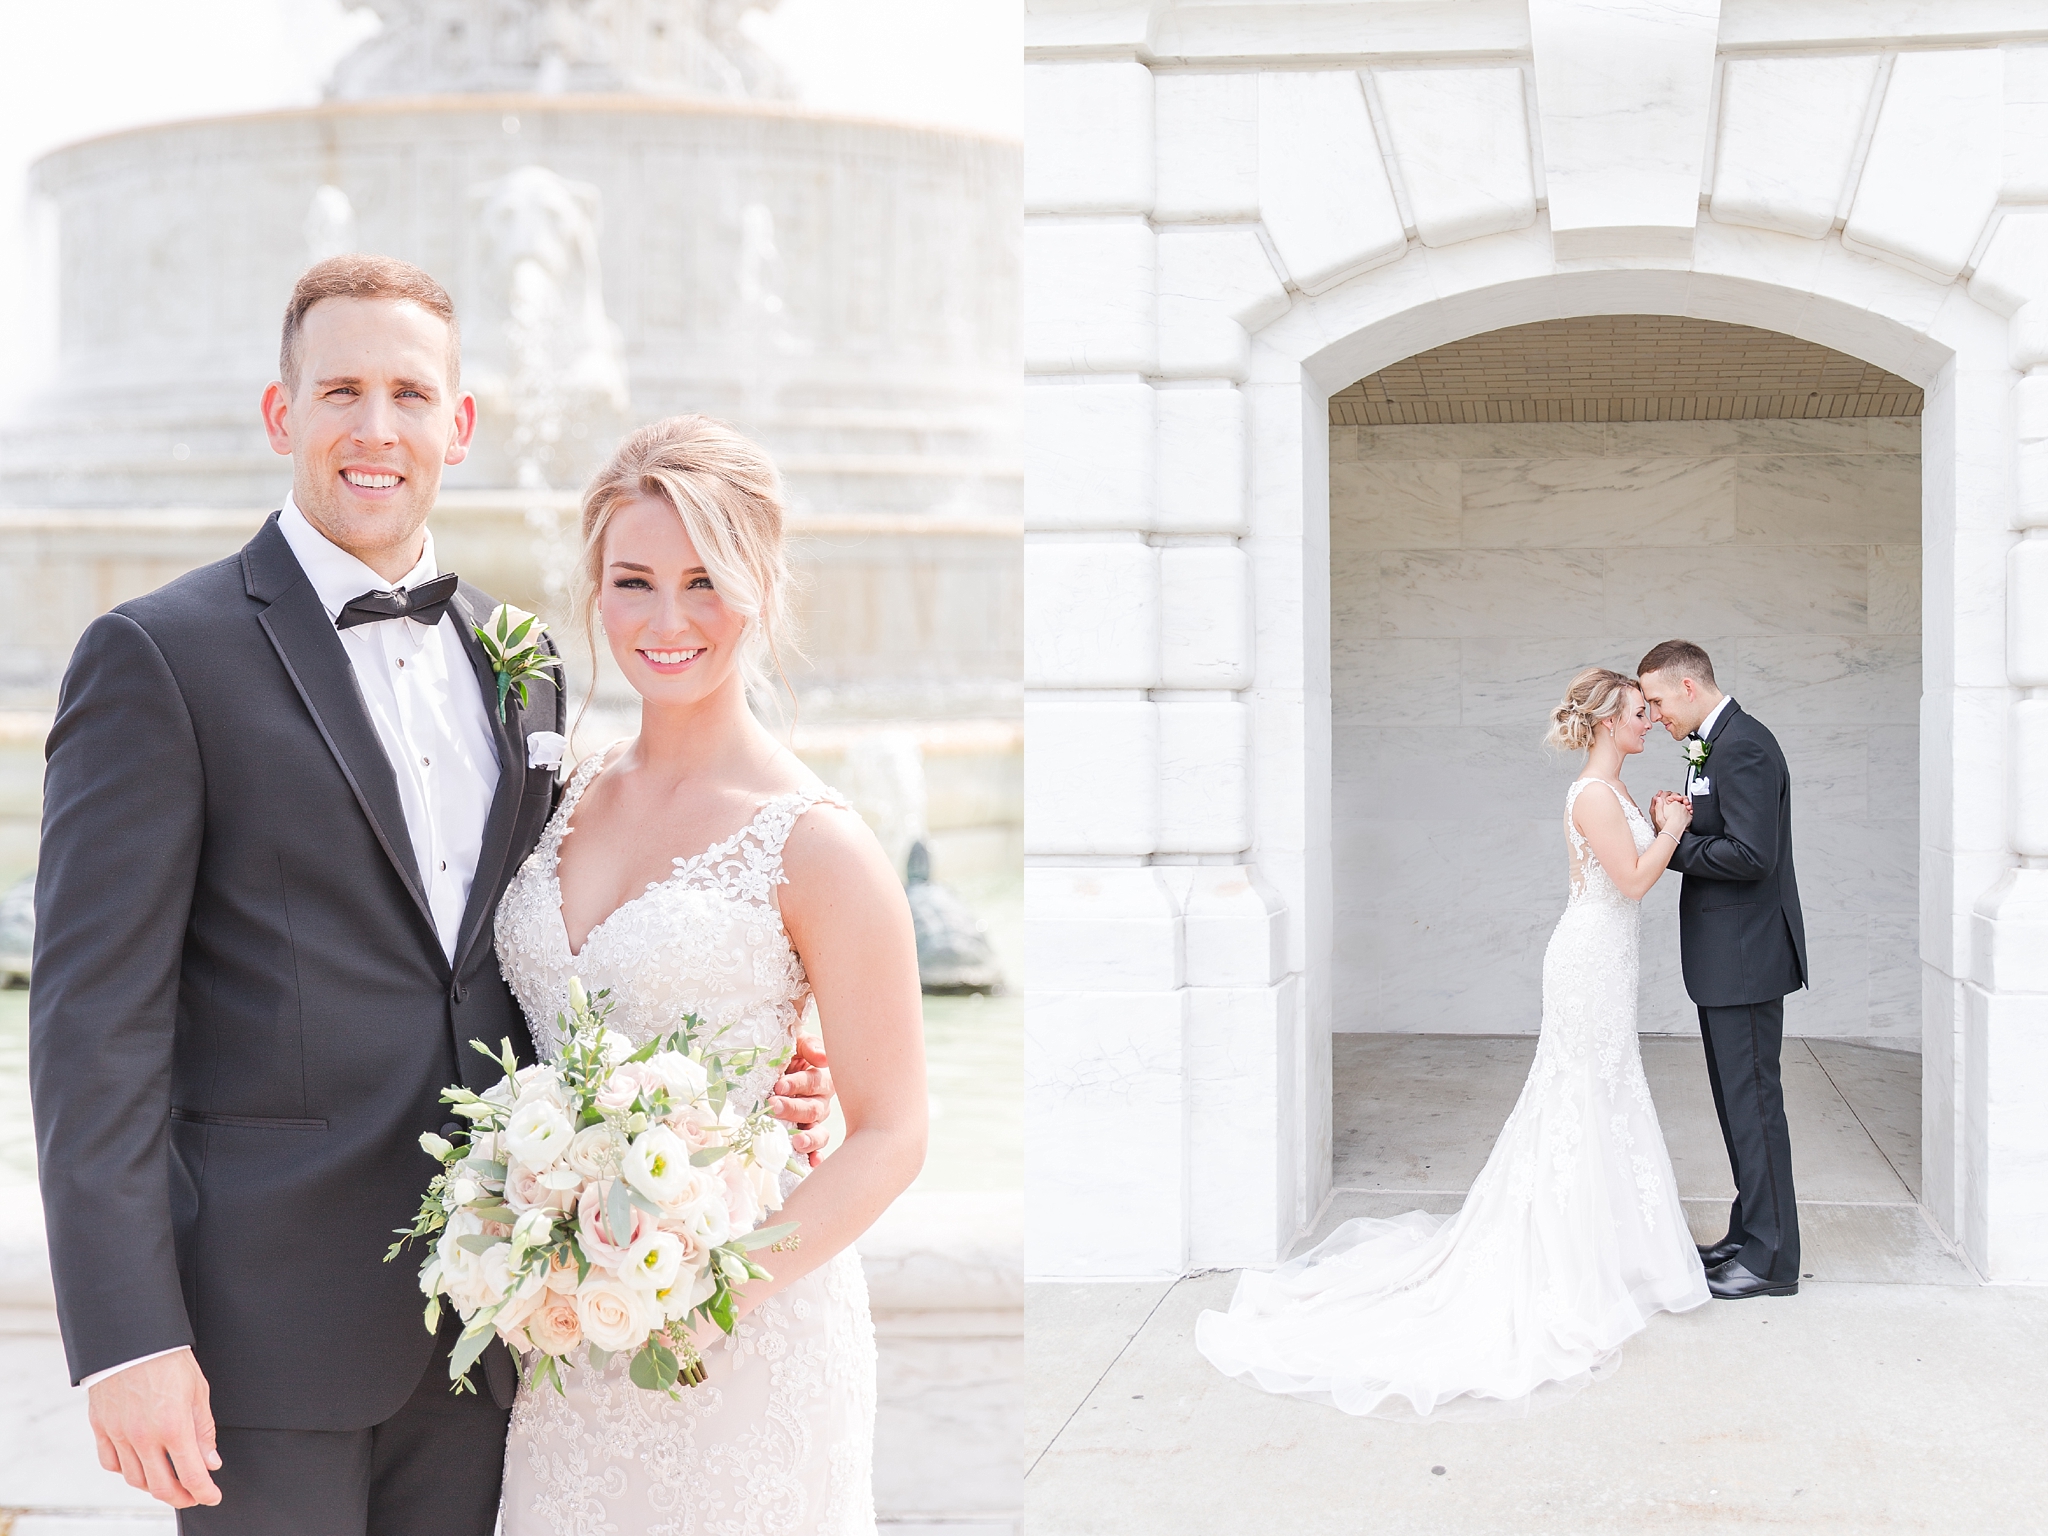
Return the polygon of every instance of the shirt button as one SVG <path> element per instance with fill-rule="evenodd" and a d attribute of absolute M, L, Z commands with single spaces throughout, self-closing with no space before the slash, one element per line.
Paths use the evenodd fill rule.
<path fill-rule="evenodd" d="M 423 766 L 431 766 L 431 762 L 430 757 L 423 755 L 421 759 Z"/>
<path fill-rule="evenodd" d="M 402 669 L 404 668 L 406 664 L 404 658 L 398 658 L 395 663 L 397 668 Z"/>
<path fill-rule="evenodd" d="M 448 868 L 446 861 L 441 861 L 439 864 L 439 870 L 445 872 Z"/>

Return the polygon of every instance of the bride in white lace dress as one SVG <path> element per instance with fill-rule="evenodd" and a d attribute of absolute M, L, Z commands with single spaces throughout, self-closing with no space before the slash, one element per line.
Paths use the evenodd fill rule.
<path fill-rule="evenodd" d="M 1710 1299 L 1643 1072 L 1636 1033 L 1640 900 L 1663 872 L 1691 813 L 1683 799 L 1661 805 L 1655 831 L 1619 781 L 1623 759 L 1640 751 L 1652 721 L 1633 680 L 1601 668 L 1577 676 L 1553 718 L 1552 743 L 1587 750 L 1586 769 L 1566 794 L 1564 825 L 1571 893 L 1544 957 L 1542 1019 L 1535 1060 L 1518 1101 L 1458 1214 L 1445 1219 L 1416 1211 L 1390 1220 L 1347 1220 L 1313 1251 L 1268 1273 L 1246 1271 L 1227 1311 L 1202 1314 L 1196 1345 L 1216 1367 L 1264 1389 L 1389 1418 L 1514 1415 L 1586 1384 L 1617 1366 L 1620 1346 L 1658 1311 L 1685 1311 Z"/>
<path fill-rule="evenodd" d="M 498 958 L 547 1056 L 572 975 L 612 996 L 611 1026 L 642 1042 L 696 1012 L 729 1045 L 786 1049 L 815 998 L 848 1134 L 839 1149 L 793 1189 L 778 1219 L 798 1223 L 796 1247 L 763 1256 L 774 1277 L 743 1288 L 734 1335 L 698 1324 L 708 1380 L 673 1399 L 632 1386 L 621 1354 L 604 1371 L 577 1365 L 565 1390 L 522 1385 L 507 1444 L 502 1520 L 505 1536 L 661 1536 L 871 1532 L 876 1356 L 861 1266 L 850 1244 L 913 1179 L 923 1159 L 926 1111 L 920 998 L 912 928 L 901 886 L 866 826 L 752 718 L 745 690 L 777 633 L 783 574 L 779 483 L 764 454 L 720 422 L 681 416 L 635 432 L 585 494 L 580 576 L 619 669 L 642 696 L 641 734 L 581 763 L 536 850 L 511 882 L 496 919 Z M 768 1094 L 777 1073 L 768 1060 L 735 1093 L 744 1108 Z"/>

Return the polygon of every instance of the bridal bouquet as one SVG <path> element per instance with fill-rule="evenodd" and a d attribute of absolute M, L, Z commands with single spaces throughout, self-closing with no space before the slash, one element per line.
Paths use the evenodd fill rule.
<path fill-rule="evenodd" d="M 583 1344 L 595 1369 L 630 1351 L 630 1379 L 642 1389 L 668 1391 L 703 1380 L 702 1358 L 687 1333 L 693 1314 L 733 1330 L 733 1287 L 768 1275 L 749 1255 L 793 1241 L 794 1224 L 756 1225 L 781 1205 L 780 1173 L 799 1171 L 788 1134 L 764 1109 L 742 1115 L 728 1102 L 732 1086 L 764 1059 L 763 1050 L 720 1050 L 694 1014 L 676 1031 L 637 1048 L 603 1023 L 611 1005 L 572 980 L 559 1057 L 547 1064 L 519 1067 L 507 1041 L 498 1055 L 472 1042 L 505 1069 L 502 1080 L 481 1095 L 458 1085 L 441 1096 L 470 1127 L 454 1140 L 428 1133 L 420 1146 L 443 1165 L 387 1261 L 415 1237 L 436 1239 L 419 1272 L 428 1330 L 437 1328 L 444 1295 L 467 1325 L 450 1359 L 450 1378 L 468 1390 L 467 1371 L 494 1334 L 529 1358 L 530 1379 L 562 1387 L 561 1362 Z"/>

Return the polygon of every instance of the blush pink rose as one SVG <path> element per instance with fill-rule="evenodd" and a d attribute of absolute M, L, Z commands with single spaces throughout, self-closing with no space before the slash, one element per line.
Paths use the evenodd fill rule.
<path fill-rule="evenodd" d="M 557 1294 L 546 1287 L 544 1274 L 538 1272 L 530 1274 L 505 1297 L 493 1318 L 493 1325 L 502 1339 L 517 1348 L 521 1345 L 521 1332 L 532 1316 Z"/>
<path fill-rule="evenodd" d="M 749 1231 L 757 1224 L 761 1213 L 757 1195 L 747 1171 L 737 1156 L 727 1159 L 720 1167 L 725 1189 L 725 1202 L 733 1231 L 743 1233 Z"/>
<path fill-rule="evenodd" d="M 582 1329 L 574 1293 L 549 1289 L 544 1292 L 545 1298 L 526 1323 L 526 1334 L 534 1348 L 551 1355 L 565 1355 L 582 1341 Z"/>
<path fill-rule="evenodd" d="M 651 1223 L 651 1218 L 637 1207 L 631 1207 L 632 1230 L 624 1234 L 613 1234 L 606 1210 L 612 1180 L 587 1184 L 579 1199 L 577 1211 L 581 1244 L 585 1255 L 595 1263 L 616 1273 L 626 1252 Z"/>
<path fill-rule="evenodd" d="M 514 1164 L 509 1172 L 505 1188 L 505 1201 L 510 1208 L 521 1213 L 536 1209 L 565 1212 L 574 1207 L 576 1191 L 550 1188 L 541 1183 L 542 1174 L 520 1164 Z"/>
<path fill-rule="evenodd" d="M 643 1063 L 626 1063 L 613 1069 L 605 1083 L 594 1093 L 595 1102 L 602 1108 L 620 1110 L 628 1108 L 642 1091 L 650 1092 L 662 1085 L 662 1079 L 656 1074 L 649 1072 Z"/>

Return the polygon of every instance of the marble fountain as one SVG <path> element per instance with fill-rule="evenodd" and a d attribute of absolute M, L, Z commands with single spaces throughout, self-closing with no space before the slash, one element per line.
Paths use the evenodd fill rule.
<path fill-rule="evenodd" d="M 72 643 L 96 613 L 241 545 L 289 485 L 256 417 L 290 283 L 311 260 L 353 249 L 399 255 L 442 278 L 463 317 L 465 381 L 480 399 L 479 448 L 448 480 L 434 522 L 442 562 L 507 598 L 557 614 L 576 489 L 623 429 L 680 410 L 724 415 L 772 448 L 790 487 L 804 659 L 792 669 L 795 748 L 867 808 L 892 852 L 973 899 L 1014 981 L 1021 835 L 1021 474 L 1016 459 L 1018 147 L 972 134 L 827 115 L 804 108 L 742 26 L 734 0 L 374 0 L 383 28 L 337 67 L 319 106 L 135 129 L 56 150 L 33 167 L 31 195 L 57 230 L 55 375 L 0 423 L 0 891 L 34 865 L 41 744 Z M 1022 1002 L 1013 996 L 930 998 L 936 1128 L 928 1173 L 864 1244 L 881 1339 L 883 1408 L 876 1488 L 884 1521 L 930 1532 L 1011 1532 L 1022 1501 L 1017 1422 L 1022 1343 L 1018 1110 L 986 1112 L 987 1081 L 1016 1079 Z M 0 1003 L 0 1345 L 35 1444 L 0 1459 L 0 1530 L 140 1531 L 161 1523 L 92 1463 L 81 1404 L 61 1380 L 26 1130 L 23 992 Z M 579 747 L 631 727 L 618 680 L 578 657 L 571 678 L 595 690 Z"/>

